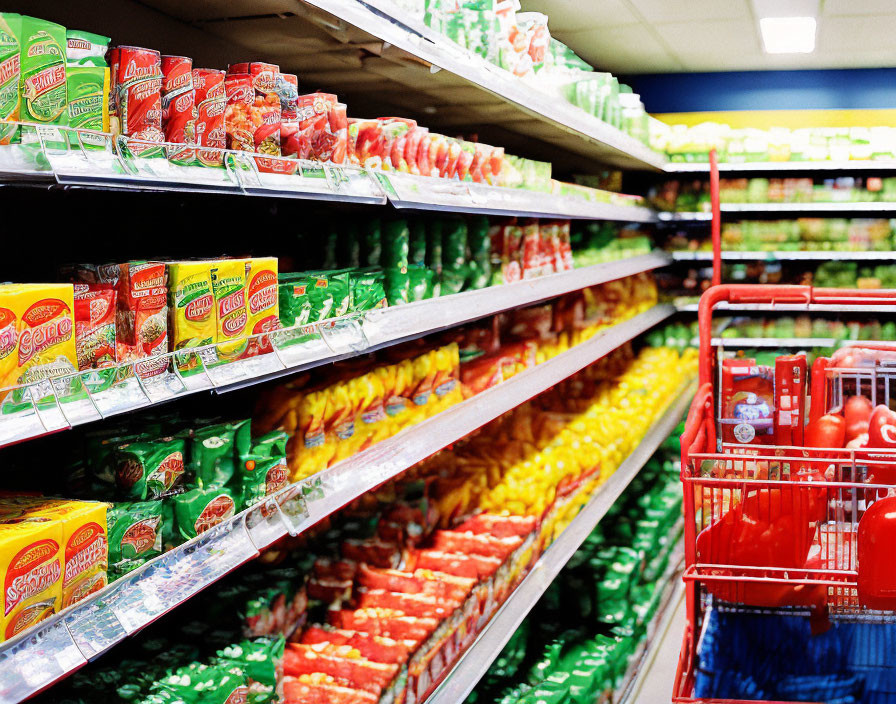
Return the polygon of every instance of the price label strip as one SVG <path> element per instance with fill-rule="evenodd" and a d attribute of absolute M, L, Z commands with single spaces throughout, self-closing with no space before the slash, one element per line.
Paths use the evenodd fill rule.
<path fill-rule="evenodd" d="M 67 615 L 65 621 L 79 650 L 86 659 L 91 660 L 126 637 L 129 633 L 121 623 L 112 607 L 117 595 L 118 589 L 114 589 L 109 594 L 102 598 L 89 601 L 77 607 Z"/>
<path fill-rule="evenodd" d="M 282 514 L 280 506 L 275 496 L 270 496 L 251 508 L 248 512 L 246 518 L 246 528 L 253 543 L 257 549 L 264 549 L 283 536 L 290 530 L 290 525 Z"/>
<path fill-rule="evenodd" d="M 77 646 L 63 620 L 55 620 L 46 626 L 40 627 L 22 639 L 7 647 L 0 654 L 0 704 L 11 704 L 19 702 L 85 664 L 86 660 Z"/>
<path fill-rule="evenodd" d="M 343 318 L 321 324 L 319 329 L 325 341 L 335 355 L 346 354 L 354 352 L 360 352 L 369 347 L 368 342 L 359 320 L 354 318 Z"/>
<path fill-rule="evenodd" d="M 304 489 L 304 485 L 292 485 L 276 496 L 283 520 L 290 535 L 294 536 L 298 534 L 309 515 Z"/>

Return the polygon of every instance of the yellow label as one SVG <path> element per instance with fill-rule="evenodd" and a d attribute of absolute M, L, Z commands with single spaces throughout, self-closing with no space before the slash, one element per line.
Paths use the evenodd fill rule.
<path fill-rule="evenodd" d="M 198 262 L 176 262 L 168 264 L 169 306 L 170 325 L 169 329 L 171 349 L 175 351 L 213 344 L 216 337 L 216 320 L 211 271 L 214 262 L 200 261 Z M 195 367 L 199 364 L 193 355 L 189 359 L 182 362 L 181 367 Z"/>

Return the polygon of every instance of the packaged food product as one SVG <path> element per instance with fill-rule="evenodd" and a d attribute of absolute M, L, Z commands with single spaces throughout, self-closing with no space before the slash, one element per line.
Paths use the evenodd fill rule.
<path fill-rule="evenodd" d="M 120 46 L 117 50 L 118 68 L 113 76 L 113 89 L 116 93 L 116 112 L 122 135 L 132 138 L 128 141 L 129 148 L 134 155 L 146 157 L 161 155 L 163 149 L 152 145 L 163 141 L 161 96 L 162 82 L 161 57 L 158 51 L 136 47 Z"/>
<path fill-rule="evenodd" d="M 117 336 L 119 361 L 140 359 L 168 352 L 168 271 L 166 265 L 160 262 L 132 261 L 112 268 L 109 280 L 116 275 L 118 295 Z"/>
<path fill-rule="evenodd" d="M 166 142 L 182 144 L 195 144 L 197 111 L 195 101 L 195 91 L 193 85 L 192 59 L 188 57 L 166 55 L 161 57 L 161 68 L 163 79 L 161 94 L 162 124 Z M 188 158 L 188 153 L 178 154 L 176 158 Z"/>
<path fill-rule="evenodd" d="M 116 503 L 107 513 L 110 578 L 115 579 L 135 569 L 148 560 L 161 554 L 162 550 L 163 514 L 163 501 L 147 501 L 146 502 Z"/>
<path fill-rule="evenodd" d="M 238 468 L 239 458 L 247 454 L 250 449 L 251 440 L 250 436 L 251 424 L 247 419 L 233 423 L 222 423 L 201 427 L 192 431 L 190 439 L 190 467 L 194 480 L 200 487 L 221 486 L 230 481 Z"/>
<path fill-rule="evenodd" d="M 168 263 L 168 291 L 170 323 L 169 328 L 171 336 L 170 347 L 172 351 L 179 351 L 191 348 L 210 345 L 216 340 L 216 320 L 215 301 L 212 288 L 211 261 L 186 261 Z M 181 373 L 201 371 L 202 365 L 196 355 L 192 354 L 178 355 L 176 361 Z"/>
<path fill-rule="evenodd" d="M 197 156 L 200 164 L 208 166 L 223 166 L 223 154 L 220 150 L 226 149 L 227 144 L 225 122 L 225 114 L 227 103 L 224 70 L 193 68 L 192 75 L 196 112 L 195 135 L 195 143 L 201 147 L 207 147 L 208 149 L 198 149 Z"/>
<path fill-rule="evenodd" d="M 228 103 L 225 119 L 228 137 L 228 148 L 247 151 L 252 151 L 271 156 L 281 155 L 280 144 L 281 106 L 277 88 L 278 66 L 259 62 L 231 64 L 225 81 Z"/>
<path fill-rule="evenodd" d="M 247 261 L 240 259 L 225 259 L 214 263 L 211 269 L 212 287 L 215 303 L 217 327 L 215 339 L 217 353 L 219 360 L 226 361 L 237 359 L 244 355 L 248 346 L 248 339 L 246 333 L 248 318 L 246 303 L 246 273 Z"/>
<path fill-rule="evenodd" d="M 348 122 L 345 113 L 345 106 L 338 103 L 336 95 L 322 92 L 299 96 L 299 112 L 300 116 L 299 131 L 301 148 L 299 154 L 300 158 L 341 163 L 345 160 L 348 147 Z"/>
<path fill-rule="evenodd" d="M 18 332 L 18 321 L 16 313 L 7 306 L 9 302 L 4 294 L 4 287 L 0 285 L 0 404 L 6 396 L 5 388 L 14 385 L 17 366 Z"/>
<path fill-rule="evenodd" d="M 191 489 L 172 498 L 176 528 L 181 539 L 189 540 L 232 517 L 236 511 L 236 504 L 230 489 L 225 487 L 208 487 Z"/>
<path fill-rule="evenodd" d="M 21 98 L 20 84 L 22 16 L 16 13 L 0 13 L 0 145 L 6 145 L 18 137 L 18 127 L 14 125 L 4 125 L 3 122 L 14 122 L 20 120 Z"/>
<path fill-rule="evenodd" d="M 67 120 L 66 65 L 66 29 L 60 25 L 33 17 L 22 15 L 21 20 L 21 40 L 20 89 L 22 100 L 20 111 L 20 120 L 28 122 L 65 125 Z"/>
<path fill-rule="evenodd" d="M 300 149 L 299 136 L 299 97 L 297 76 L 293 74 L 277 73 L 276 90 L 280 101 L 281 113 L 281 154 L 285 157 L 297 157 Z"/>
<path fill-rule="evenodd" d="M 380 269 L 372 268 L 354 271 L 350 272 L 351 300 L 351 312 L 359 312 L 387 306 L 386 292 L 384 286 L 384 274 Z"/>
<path fill-rule="evenodd" d="M 185 469 L 185 440 L 181 438 L 168 437 L 155 440 L 134 442 L 125 444 L 116 449 L 114 458 L 116 486 L 122 499 L 135 501 L 144 501 L 148 499 L 158 499 L 177 490 L 183 482 Z"/>
<path fill-rule="evenodd" d="M 247 308 L 248 318 L 246 329 L 248 335 L 255 336 L 275 331 L 280 328 L 278 289 L 278 261 L 276 257 L 256 257 L 247 260 L 246 266 L 247 298 Z M 247 354 L 251 356 L 271 352 L 271 340 L 267 336 L 253 337 L 249 340 Z"/>
<path fill-rule="evenodd" d="M 239 487 L 234 487 L 234 493 L 240 497 L 240 507 L 245 508 L 255 504 L 286 487 L 289 481 L 289 472 L 285 455 L 269 457 L 251 454 L 242 459 L 242 469 L 234 476 L 239 478 Z"/>
<path fill-rule="evenodd" d="M 110 38 L 108 37 L 84 31 L 68 29 L 66 33 L 66 62 L 68 66 L 86 66 L 107 67 L 105 56 L 108 50 Z"/>
<path fill-rule="evenodd" d="M 117 293 L 111 284 L 74 284 L 74 311 L 76 352 L 80 371 L 114 365 L 116 359 L 116 315 Z"/>
<path fill-rule="evenodd" d="M 79 65 L 77 66 L 68 66 L 66 79 L 68 110 L 68 125 L 73 128 L 87 129 L 102 132 L 109 132 L 109 69 L 103 66 Z M 81 142 L 90 144 L 91 140 L 87 135 L 81 135 Z M 101 144 L 101 138 L 95 138 L 94 142 Z"/>
<path fill-rule="evenodd" d="M 407 220 L 403 219 L 389 220 L 383 223 L 381 240 L 382 248 L 380 265 L 387 268 L 407 269 L 408 263 L 410 232 Z"/>
<path fill-rule="evenodd" d="M 723 360 L 722 375 L 721 417 L 722 437 L 725 442 L 748 444 L 774 444 L 774 413 L 775 409 L 774 378 L 774 369 L 759 365 L 752 359 Z"/>

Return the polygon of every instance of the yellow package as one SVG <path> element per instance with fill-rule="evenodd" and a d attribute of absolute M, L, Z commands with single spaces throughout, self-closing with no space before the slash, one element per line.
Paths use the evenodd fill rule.
<path fill-rule="evenodd" d="M 99 502 L 73 501 L 57 501 L 55 505 L 47 503 L 35 505 L 26 512 L 29 518 L 47 517 L 62 524 L 63 555 L 62 608 L 74 604 L 107 585 L 108 551 L 106 513 L 109 505 Z"/>
<path fill-rule="evenodd" d="M 57 521 L 29 521 L 12 524 L 0 525 L 0 575 L 3 581 L 3 639 L 7 640 L 60 610 L 63 572 L 62 525 Z"/>
<path fill-rule="evenodd" d="M 298 407 L 298 426 L 294 442 L 290 442 L 288 458 L 292 481 L 297 481 L 312 475 L 326 468 L 335 450 L 333 443 L 327 443 L 326 430 L 326 421 L 331 401 L 329 388 L 303 394 Z"/>
<path fill-rule="evenodd" d="M 385 410 L 390 422 L 393 434 L 405 426 L 409 407 L 412 402 L 410 398 L 414 372 L 414 366 L 411 358 L 383 368 Z"/>
<path fill-rule="evenodd" d="M 271 332 L 280 328 L 278 286 L 278 259 L 274 257 L 259 257 L 246 260 L 246 282 L 248 322 L 246 328 L 246 333 L 251 336 Z M 271 340 L 267 337 L 255 337 L 249 340 L 248 356 L 271 352 Z"/>
<path fill-rule="evenodd" d="M 0 368 L 6 371 L 7 376 L 1 386 L 13 386 L 78 372 L 73 319 L 74 299 L 73 285 L 69 284 L 18 284 L 3 287 L 0 291 L 0 308 L 9 312 L 3 314 L 6 324 L 3 349 L 0 353 Z M 17 341 L 8 339 L 11 333 L 10 322 L 15 319 Z M 22 392 L 13 393 L 14 401 L 22 401 Z"/>
<path fill-rule="evenodd" d="M 358 378 L 355 388 L 358 394 L 355 417 L 355 431 L 352 444 L 353 454 L 365 450 L 388 436 L 388 430 L 385 423 L 386 415 L 384 407 L 384 387 L 382 375 L 374 370 Z"/>
<path fill-rule="evenodd" d="M 338 382 L 329 387 L 330 399 L 327 416 L 325 423 L 326 433 L 326 445 L 332 446 L 332 453 L 327 460 L 329 466 L 351 455 L 352 447 L 350 442 L 355 433 L 355 412 L 361 396 L 359 386 L 360 382 L 357 378 Z"/>
<path fill-rule="evenodd" d="M 222 361 L 231 361 L 243 357 L 248 347 L 247 328 L 248 320 L 246 302 L 246 275 L 247 261 L 240 259 L 215 261 L 211 269 L 212 290 L 215 303 L 216 330 L 215 339 L 218 359 Z"/>
<path fill-rule="evenodd" d="M 216 320 L 211 271 L 212 262 L 205 261 L 195 262 L 173 262 L 168 265 L 169 342 L 172 352 L 213 344 L 216 337 Z M 177 356 L 177 366 L 183 374 L 202 370 L 201 362 L 195 354 Z"/>
<path fill-rule="evenodd" d="M 6 395 L 4 389 L 14 384 L 14 374 L 17 368 L 18 328 L 17 324 L 18 318 L 10 306 L 10 298 L 7 291 L 13 287 L 9 285 L 0 285 L 0 402 Z"/>

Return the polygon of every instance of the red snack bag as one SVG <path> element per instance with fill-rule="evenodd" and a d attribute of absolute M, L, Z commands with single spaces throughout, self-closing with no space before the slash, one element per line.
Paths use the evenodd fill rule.
<path fill-rule="evenodd" d="M 504 159 L 505 151 L 503 147 L 491 147 L 491 152 L 489 158 L 490 179 L 489 183 L 493 185 L 500 185 Z"/>
<path fill-rule="evenodd" d="M 201 164 L 221 166 L 223 162 L 223 155 L 219 150 L 226 148 L 225 113 L 226 107 L 225 76 L 223 71 L 214 69 L 193 69 L 192 76 L 197 114 L 195 129 L 195 143 L 202 147 L 208 147 L 208 150 L 198 150 L 197 155 Z"/>
<path fill-rule="evenodd" d="M 118 281 L 118 296 L 117 339 L 119 343 L 118 355 L 120 361 L 168 353 L 167 322 L 167 266 L 162 262 L 132 262 L 121 265 Z"/>
<path fill-rule="evenodd" d="M 271 156 L 280 156 L 281 104 L 277 89 L 277 78 L 280 66 L 259 62 L 231 64 L 228 69 L 227 81 L 236 76 L 240 77 L 249 76 L 252 92 L 246 101 L 249 107 L 243 115 L 242 109 L 232 117 L 240 130 L 247 129 L 247 123 L 252 125 L 252 132 L 254 145 L 253 149 L 243 149 Z M 228 88 L 228 110 L 231 104 L 231 93 Z M 229 122 L 225 115 L 225 123 Z M 240 99 L 246 97 L 240 94 Z"/>
<path fill-rule="evenodd" d="M 542 259 L 541 234 L 538 220 L 533 218 L 525 219 L 522 229 L 522 279 L 534 278 L 541 275 L 542 271 Z"/>
<path fill-rule="evenodd" d="M 475 154 L 475 146 L 472 142 L 460 141 L 461 152 L 458 156 L 456 175 L 459 180 L 466 180 L 471 171 Z"/>
<path fill-rule="evenodd" d="M 299 124 L 300 144 L 300 158 L 328 161 L 337 149 L 337 143 L 341 137 L 344 147 L 342 151 L 343 158 L 347 152 L 348 136 L 348 129 L 347 118 L 344 122 L 345 133 L 343 138 L 332 132 L 330 112 L 337 103 L 337 98 L 334 94 L 318 93 L 299 96 L 299 106 L 300 120 Z M 343 126 L 337 115 L 335 121 L 337 130 Z M 346 116 L 343 109 L 341 116 Z"/>
<path fill-rule="evenodd" d="M 116 362 L 116 307 L 117 295 L 113 284 L 74 284 L 74 310 L 76 351 L 79 371 L 110 366 Z"/>
<path fill-rule="evenodd" d="M 281 112 L 280 138 L 281 144 L 281 155 L 288 157 L 297 157 L 299 152 L 299 98 L 297 77 L 293 74 L 277 74 L 277 93 L 280 100 Z"/>
<path fill-rule="evenodd" d="M 416 127 L 416 121 L 404 118 L 390 117 L 382 117 L 377 119 L 381 126 L 381 131 L 383 138 L 383 163 L 385 169 L 398 171 L 404 159 L 404 146 L 408 133 Z M 398 141 L 402 142 L 400 149 L 395 146 Z"/>
<path fill-rule="evenodd" d="M 574 262 L 571 248 L 570 227 L 570 220 L 566 220 L 558 222 L 558 238 L 559 242 L 558 259 L 556 266 L 556 271 L 566 271 L 574 269 Z"/>
<path fill-rule="evenodd" d="M 196 113 L 192 71 L 192 58 L 166 55 L 161 57 L 161 66 L 163 81 L 161 97 L 162 119 L 166 142 L 184 144 L 195 144 L 195 127 Z"/>
<path fill-rule="evenodd" d="M 420 175 L 427 176 L 433 175 L 433 164 L 431 160 L 431 141 L 435 136 L 427 131 L 420 141 L 417 150 L 415 162 Z"/>
<path fill-rule="evenodd" d="M 336 103 L 330 107 L 328 114 L 328 119 L 329 129 L 334 139 L 334 145 L 329 155 L 328 160 L 336 164 L 341 164 L 345 162 L 348 154 L 348 130 L 347 107 L 344 103 Z M 319 160 L 326 160 L 322 158 Z"/>
<path fill-rule="evenodd" d="M 225 90 L 227 98 L 225 117 L 226 148 L 233 150 L 255 152 L 255 125 L 250 111 L 254 101 L 254 89 L 252 85 L 252 77 L 248 74 L 228 74 L 225 79 Z"/>
<path fill-rule="evenodd" d="M 807 368 L 807 361 L 804 355 L 782 356 L 775 359 L 775 400 L 776 410 L 774 418 L 775 434 L 775 444 L 785 446 L 802 445 L 804 440 L 805 416 L 805 399 Z"/>
<path fill-rule="evenodd" d="M 161 95 L 162 81 L 161 58 L 159 52 L 154 50 L 121 45 L 118 49 L 118 62 L 116 80 L 117 95 L 116 108 L 120 124 L 121 134 L 132 137 L 134 141 L 129 141 L 129 147 L 135 155 L 145 154 L 156 148 L 144 142 L 160 143 L 165 140 L 162 131 L 162 118 Z"/>
<path fill-rule="evenodd" d="M 462 150 L 460 143 L 457 139 L 448 138 L 448 152 L 446 160 L 444 178 L 454 179 L 458 177 L 458 166 L 459 160 Z"/>
<path fill-rule="evenodd" d="M 383 168 L 384 139 L 382 124 L 376 119 L 350 119 L 349 124 L 349 141 L 353 162 L 367 168 Z"/>
<path fill-rule="evenodd" d="M 428 134 L 428 128 L 422 127 L 418 125 L 406 137 L 404 159 L 407 164 L 408 172 L 417 175 L 422 173 L 417 161 L 417 156 L 421 143 Z"/>
<path fill-rule="evenodd" d="M 722 398 L 720 424 L 721 422 L 723 442 L 749 444 L 772 444 L 774 440 L 774 370 L 768 367 L 756 365 L 755 360 L 749 359 L 725 359 L 722 368 Z"/>

